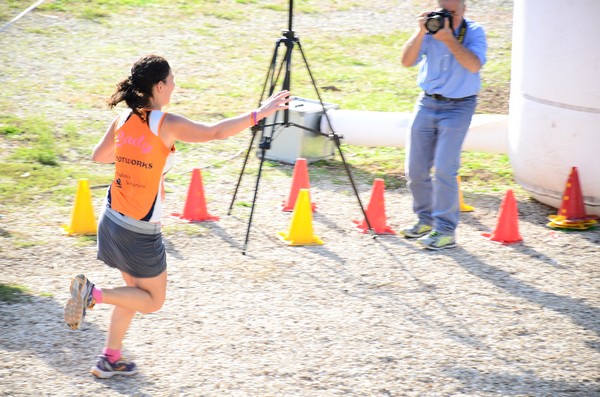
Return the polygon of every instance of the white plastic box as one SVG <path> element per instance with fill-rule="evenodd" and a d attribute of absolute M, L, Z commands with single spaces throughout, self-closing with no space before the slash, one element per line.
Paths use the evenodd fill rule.
<path fill-rule="evenodd" d="M 279 125 L 274 127 L 265 127 L 264 132 L 265 136 L 272 136 L 271 148 L 265 153 L 265 158 L 290 164 L 294 164 L 297 158 L 305 158 L 309 163 L 324 159 L 334 158 L 335 143 L 327 137 L 295 126 L 284 127 Z M 323 108 L 319 101 L 295 97 L 291 97 L 288 119 L 290 123 L 320 131 L 321 119 L 323 115 Z M 284 112 L 280 111 L 264 120 L 266 125 L 283 122 Z M 325 109 L 336 109 L 340 106 L 330 103 L 324 103 Z M 261 144 L 262 137 L 259 131 L 257 146 Z M 256 153 L 260 157 L 261 150 L 259 148 Z"/>

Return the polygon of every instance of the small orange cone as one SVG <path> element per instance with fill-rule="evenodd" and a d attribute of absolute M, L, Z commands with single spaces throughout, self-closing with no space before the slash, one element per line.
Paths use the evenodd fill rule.
<path fill-rule="evenodd" d="M 482 236 L 491 240 L 492 241 L 508 244 L 519 242 L 523 240 L 519 233 L 518 226 L 518 213 L 517 204 L 512 190 L 509 189 L 506 193 L 505 197 L 502 202 L 499 211 L 497 225 L 493 233 L 483 233 Z"/>
<path fill-rule="evenodd" d="M 72 210 L 70 225 L 66 225 L 62 226 L 63 234 L 70 235 L 93 235 L 97 233 L 97 224 L 94 215 L 90 189 L 88 179 L 79 179 L 74 206 Z"/>
<path fill-rule="evenodd" d="M 187 198 L 184 209 L 183 214 L 171 214 L 174 216 L 187 221 L 192 222 L 218 221 L 219 217 L 210 215 L 207 210 L 201 173 L 200 169 L 197 168 L 193 169 L 191 182 L 188 191 Z"/>
<path fill-rule="evenodd" d="M 289 226 L 287 233 L 283 232 L 278 232 L 278 238 L 286 244 L 292 246 L 315 245 L 322 245 L 323 241 L 313 234 L 312 217 L 312 212 L 310 202 L 310 195 L 308 189 L 300 189 L 296 203 Z"/>
<path fill-rule="evenodd" d="M 310 185 L 308 172 L 307 163 L 305 158 L 297 158 L 295 164 L 292 177 L 292 185 L 291 190 L 287 198 L 282 205 L 282 210 L 286 212 L 290 212 L 294 210 L 295 205 L 299 190 L 302 189 L 310 189 Z M 312 211 L 316 211 L 316 207 L 315 203 L 311 203 L 311 207 Z"/>
<path fill-rule="evenodd" d="M 563 195 L 561 206 L 557 214 L 549 216 L 550 221 L 546 226 L 561 229 L 586 230 L 596 225 L 598 217 L 594 215 L 587 215 L 585 210 L 582 191 L 579 180 L 577 167 L 572 167 Z"/>
<path fill-rule="evenodd" d="M 380 178 L 376 178 L 374 181 L 371 192 L 371 197 L 366 211 L 365 211 L 372 228 L 376 234 L 396 234 L 396 232 L 387 225 L 387 218 L 385 212 L 384 193 L 385 187 L 384 180 Z M 367 233 L 368 227 L 365 217 L 362 221 L 355 220 L 351 221 L 356 224 L 356 228 L 363 233 Z"/>
<path fill-rule="evenodd" d="M 461 178 L 459 174 L 457 177 L 458 186 L 459 198 L 459 206 L 460 212 L 470 212 L 474 211 L 474 207 L 466 204 L 464 203 L 463 194 L 461 188 Z"/>

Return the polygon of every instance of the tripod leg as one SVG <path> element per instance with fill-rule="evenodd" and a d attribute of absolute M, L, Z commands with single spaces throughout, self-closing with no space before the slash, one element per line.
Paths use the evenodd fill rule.
<path fill-rule="evenodd" d="M 288 40 L 280 39 L 277 44 L 265 85 L 263 89 L 263 94 L 266 88 L 266 85 L 270 77 L 270 86 L 269 95 L 272 95 L 279 80 L 282 70 L 285 70 L 282 89 L 289 90 L 290 80 L 291 55 L 293 48 L 293 43 Z M 259 147 L 261 150 L 260 162 L 250 214 L 248 222 L 245 240 L 242 254 L 246 254 L 257 197 L 260 180 L 262 173 L 266 152 L 271 146 L 271 142 L 274 134 L 277 117 L 277 113 L 273 116 L 275 121 L 268 132 L 265 133 L 265 127 L 263 123 L 261 130 L 262 132 L 262 139 Z M 286 52 L 276 75 L 275 72 L 278 50 L 283 41 L 286 46 Z M 288 124 L 288 109 L 284 110 L 284 125 Z"/>
<path fill-rule="evenodd" d="M 253 145 L 257 132 L 253 131 L 251 139 L 245 157 L 238 179 L 233 195 L 227 214 L 228 216 L 231 215 L 232 211 L 241 183 L 242 179 Z"/>
<path fill-rule="evenodd" d="M 264 83 L 260 98 L 258 104 L 260 106 L 268 85 L 269 87 L 269 96 L 274 92 L 274 78 L 278 54 L 282 39 L 277 40 L 269 68 Z M 253 129 L 252 136 L 238 179 L 230 205 L 228 210 L 227 215 L 231 215 L 232 211 L 247 164 L 258 129 Z M 261 136 L 264 131 L 261 127 Z"/>
<path fill-rule="evenodd" d="M 343 163 L 350 182 L 362 213 L 366 222 L 368 229 L 374 239 L 377 236 L 371 225 L 361 200 L 356 186 L 349 167 L 346 161 L 340 144 L 339 137 L 334 133 L 334 140 Z"/>
<path fill-rule="evenodd" d="M 322 108 L 324 116 L 328 122 L 330 131 L 332 132 L 333 138 L 345 168 L 347 174 L 360 208 L 364 216 L 368 228 L 374 239 L 376 235 L 371 225 L 361 200 L 349 167 L 342 151 L 339 136 L 335 132 L 332 127 L 323 102 L 314 78 L 313 76 L 306 57 L 299 41 L 297 41 L 298 47 L 302 56 L 303 60 L 308 72 L 314 89 L 316 93 Z"/>
<path fill-rule="evenodd" d="M 255 185 L 255 189 L 252 203 L 246 234 L 242 254 L 246 255 L 247 248 L 248 244 L 252 221 L 257 197 L 260 180 L 266 153 L 266 148 L 262 146 L 261 151 L 261 155 L 259 167 Z M 268 141 L 271 139 L 268 137 L 263 138 Z"/>
<path fill-rule="evenodd" d="M 282 90 L 290 90 L 291 84 L 291 61 L 294 44 L 294 41 L 290 40 L 286 42 L 286 51 L 284 59 L 285 67 L 285 73 L 282 86 Z M 284 113 L 284 125 L 288 125 L 289 121 L 289 110 L 285 108 Z"/>

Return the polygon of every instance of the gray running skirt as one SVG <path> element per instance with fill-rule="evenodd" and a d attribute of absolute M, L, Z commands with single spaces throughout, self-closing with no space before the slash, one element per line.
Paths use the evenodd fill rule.
<path fill-rule="evenodd" d="M 147 278 L 156 277 L 166 270 L 166 253 L 162 238 L 160 224 L 141 221 L 125 216 L 110 208 L 106 208 L 100 218 L 98 228 L 97 237 L 98 253 L 97 257 L 111 267 L 116 268 L 134 277 L 141 278 Z"/>

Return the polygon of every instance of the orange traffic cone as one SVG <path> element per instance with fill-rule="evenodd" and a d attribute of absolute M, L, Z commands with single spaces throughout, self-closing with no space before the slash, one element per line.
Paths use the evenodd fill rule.
<path fill-rule="evenodd" d="M 385 187 L 384 180 L 380 178 L 376 178 L 374 181 L 371 192 L 371 197 L 366 211 L 365 211 L 372 228 L 376 234 L 396 234 L 396 232 L 387 225 L 387 218 L 385 213 L 384 194 Z M 356 228 L 363 233 L 368 232 L 368 226 L 365 218 L 361 221 L 355 220 L 351 221 L 356 224 Z"/>
<path fill-rule="evenodd" d="M 63 234 L 72 235 L 93 235 L 97 233 L 97 225 L 93 211 L 93 207 L 89 185 L 89 181 L 86 179 L 79 179 L 74 206 L 72 210 L 70 225 L 62 225 Z"/>
<path fill-rule="evenodd" d="M 508 244 L 519 242 L 523 240 L 519 233 L 518 226 L 518 215 L 517 204 L 512 190 L 509 189 L 506 193 L 505 197 L 502 202 L 499 211 L 497 225 L 493 233 L 483 233 L 482 236 L 491 240 L 492 241 Z"/>
<path fill-rule="evenodd" d="M 582 191 L 579 180 L 577 167 L 572 167 L 571 172 L 568 178 L 563 195 L 562 203 L 557 215 L 551 215 L 547 218 L 551 221 L 546 226 L 561 229 L 586 230 L 596 225 L 598 217 L 594 215 L 586 215 L 585 210 Z"/>
<path fill-rule="evenodd" d="M 588 215 L 586 214 L 584 205 L 582 191 L 579 180 L 577 167 L 572 167 L 565 189 L 561 206 L 557 215 L 565 217 L 566 220 L 572 221 L 581 220 L 596 219 L 599 217 L 592 215 Z"/>
<path fill-rule="evenodd" d="M 173 216 L 192 222 L 218 221 L 219 217 L 210 215 L 207 210 L 203 186 L 201 172 L 199 168 L 193 169 L 191 182 L 188 191 L 187 198 L 184 209 L 183 214 L 172 214 Z"/>
<path fill-rule="evenodd" d="M 292 177 L 292 185 L 291 190 L 287 198 L 282 205 L 282 211 L 290 212 L 294 210 L 295 205 L 299 190 L 302 189 L 310 189 L 310 185 L 307 164 L 306 159 L 302 158 L 297 158 L 295 164 Z M 315 203 L 311 203 L 311 207 L 312 211 L 316 211 L 316 207 Z"/>
<path fill-rule="evenodd" d="M 463 194 L 461 188 L 461 178 L 459 174 L 457 177 L 459 196 L 459 206 L 460 212 L 470 212 L 474 211 L 474 207 L 466 204 L 464 202 Z"/>
<path fill-rule="evenodd" d="M 292 246 L 315 245 L 322 245 L 323 241 L 318 237 L 313 234 L 312 217 L 312 212 L 310 202 L 310 195 L 308 189 L 301 189 L 298 193 L 298 197 L 287 232 L 279 232 L 277 237 L 286 244 Z"/>

